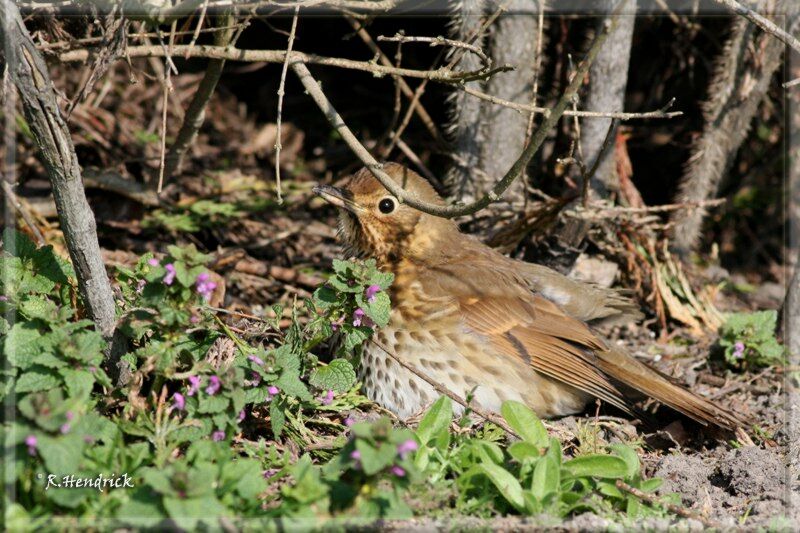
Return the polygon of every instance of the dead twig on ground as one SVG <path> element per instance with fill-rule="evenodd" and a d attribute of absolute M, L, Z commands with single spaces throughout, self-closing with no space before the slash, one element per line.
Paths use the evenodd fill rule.
<path fill-rule="evenodd" d="M 683 507 L 659 500 L 655 495 L 644 492 L 628 484 L 621 480 L 616 480 L 616 487 L 621 490 L 628 493 L 649 504 L 664 507 L 670 511 L 682 517 L 699 521 L 705 526 L 711 528 L 721 528 L 721 524 L 717 521 L 706 518 Z"/>

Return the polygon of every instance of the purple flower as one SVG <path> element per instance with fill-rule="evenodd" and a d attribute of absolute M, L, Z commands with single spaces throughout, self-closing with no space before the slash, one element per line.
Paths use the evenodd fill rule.
<path fill-rule="evenodd" d="M 207 272 L 203 272 L 197 275 L 196 282 L 196 289 L 198 293 L 202 296 L 204 300 L 209 302 L 217 285 L 216 283 L 210 280 L 210 276 Z"/>
<path fill-rule="evenodd" d="M 351 427 L 355 424 L 355 420 L 351 417 L 349 416 L 343 420 L 344 424 L 347 427 Z"/>
<path fill-rule="evenodd" d="M 4 295 L 0 295 L 0 302 L 4 302 L 8 301 L 8 297 Z"/>
<path fill-rule="evenodd" d="M 150 266 L 154 267 L 158 266 L 160 264 L 159 260 L 154 257 L 150 258 L 147 262 Z"/>
<path fill-rule="evenodd" d="M 329 389 L 324 397 L 321 398 L 320 401 L 323 405 L 330 405 L 332 402 L 335 396 L 334 391 Z"/>
<path fill-rule="evenodd" d="M 382 290 L 380 286 L 373 284 L 368 287 L 365 291 L 365 296 L 368 302 L 370 303 L 374 302 L 376 294 Z"/>
<path fill-rule="evenodd" d="M 62 434 L 66 434 L 70 431 L 71 427 L 72 426 L 68 423 L 65 423 L 60 426 L 60 433 Z"/>
<path fill-rule="evenodd" d="M 350 454 L 350 458 L 355 460 L 357 461 L 361 459 L 361 452 L 358 450 L 353 450 Z"/>
<path fill-rule="evenodd" d="M 84 442 L 88 444 L 92 444 L 95 442 L 95 438 L 93 436 L 89 435 L 85 435 L 83 438 Z"/>
<path fill-rule="evenodd" d="M 404 477 L 406 474 L 405 470 L 402 467 L 395 465 L 391 467 L 390 471 L 395 475 L 398 477 Z"/>
<path fill-rule="evenodd" d="M 250 361 L 260 366 L 264 366 L 265 363 L 262 359 L 255 355 L 250 355 L 246 358 Z"/>
<path fill-rule="evenodd" d="M 96 373 L 97 369 L 96 367 L 92 366 L 91 365 L 88 369 L 90 373 Z"/>
<path fill-rule="evenodd" d="M 191 324 L 196 324 L 200 322 L 200 317 L 194 314 L 190 316 L 190 320 L 189 318 Z"/>
<path fill-rule="evenodd" d="M 407 454 L 418 449 L 418 445 L 416 441 L 412 439 L 408 439 L 402 443 L 397 446 L 397 451 L 401 458 L 405 459 Z"/>
<path fill-rule="evenodd" d="M 276 469 L 272 469 L 272 468 L 263 471 L 263 476 L 265 479 L 269 479 L 273 477 L 279 471 Z"/>
<path fill-rule="evenodd" d="M 73 420 L 74 418 L 74 413 L 71 411 L 67 411 L 65 414 L 66 419 L 69 421 Z"/>
<path fill-rule="evenodd" d="M 173 408 L 177 410 L 181 411 L 185 409 L 185 397 L 180 393 L 177 392 L 173 394 Z"/>
<path fill-rule="evenodd" d="M 352 321 L 353 326 L 357 327 L 362 325 L 362 321 L 364 317 L 365 313 L 361 308 L 358 308 L 354 311 L 353 316 L 353 323 Z"/>
<path fill-rule="evenodd" d="M 246 415 L 244 410 L 241 410 L 238 415 L 237 418 L 237 422 L 240 423 L 243 421 Z"/>
<path fill-rule="evenodd" d="M 212 433 L 212 440 L 216 442 L 217 442 L 221 441 L 225 439 L 225 432 L 221 430 L 217 430 Z"/>
<path fill-rule="evenodd" d="M 28 448 L 28 453 L 32 456 L 36 454 L 36 452 L 38 441 L 35 435 L 28 435 L 25 439 L 24 443 Z"/>
<path fill-rule="evenodd" d="M 267 388 L 267 390 L 268 392 L 271 397 L 277 395 L 280 391 L 281 390 L 277 387 L 273 385 L 272 385 Z"/>
<path fill-rule="evenodd" d="M 169 263 L 165 265 L 167 273 L 163 279 L 163 283 L 166 285 L 171 285 L 174 281 L 176 274 L 176 270 L 173 263 Z"/>
<path fill-rule="evenodd" d="M 734 344 L 733 357 L 739 359 L 743 358 L 745 347 L 744 343 L 739 341 Z"/>
<path fill-rule="evenodd" d="M 190 383 L 190 387 L 187 392 L 187 396 L 193 396 L 198 392 L 200 384 L 200 380 L 199 376 L 190 376 L 188 379 Z"/>
<path fill-rule="evenodd" d="M 260 384 L 261 380 L 261 375 L 253 371 L 251 380 L 252 386 L 256 386 Z"/>
<path fill-rule="evenodd" d="M 213 374 L 209 379 L 209 384 L 205 391 L 208 395 L 214 395 L 220 388 L 221 383 L 218 377 Z"/>

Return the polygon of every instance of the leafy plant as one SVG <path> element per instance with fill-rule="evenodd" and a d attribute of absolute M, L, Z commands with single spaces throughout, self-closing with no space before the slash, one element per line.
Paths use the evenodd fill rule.
<path fill-rule="evenodd" d="M 511 443 L 502 429 L 490 423 L 474 430 L 468 408 L 453 425 L 454 408 L 446 396 L 431 405 L 415 431 L 394 427 L 386 417 L 372 422 L 356 422 L 351 413 L 369 402 L 359 393 L 352 358 L 375 329 L 389 322 L 391 275 L 380 272 L 373 261 L 336 261 L 330 278 L 303 306 L 308 320 L 302 326 L 293 308 L 291 325 L 267 343 L 244 342 L 207 306 L 219 280 L 204 266 L 209 257 L 192 247 L 169 247 L 163 258 L 146 254 L 131 268 L 118 268 L 120 326 L 130 345 L 122 358 L 131 374 L 126 387 L 114 389 L 102 367 L 106 342 L 84 318 L 72 268 L 48 247 L 37 248 L 24 236 L 6 231 L 0 265 L 6 274 L 0 282 L 0 344 L 9 363 L 0 375 L 2 396 L 15 394 L 17 412 L 3 423 L 8 461 L 4 466 L 5 483 L 16 487 L 17 501 L 4 503 L 8 524 L 20 530 L 57 516 L 67 519 L 65 527 L 78 528 L 77 517 L 108 519 L 115 527 L 212 529 L 244 519 L 325 520 L 340 518 L 353 522 L 383 518 L 409 518 L 432 502 L 439 513 L 565 515 L 586 510 L 637 517 L 663 513 L 660 508 L 645 506 L 616 487 L 618 478 L 643 491 L 653 490 L 659 481 L 642 479 L 635 451 L 617 444 L 603 453 L 565 458 L 559 442 L 549 437 L 540 420 L 524 404 L 506 402 L 501 414 L 522 440 Z M 325 365 L 312 352 L 335 334 L 338 338 L 337 357 Z M 292 450 L 304 450 L 299 460 Z"/>
<path fill-rule="evenodd" d="M 736 368 L 748 368 L 781 365 L 785 364 L 785 348 L 780 345 L 775 336 L 775 331 L 777 323 L 777 312 L 773 310 L 748 313 L 732 313 L 721 327 L 719 333 L 720 337 L 719 344 L 724 350 L 725 361 L 730 366 Z"/>

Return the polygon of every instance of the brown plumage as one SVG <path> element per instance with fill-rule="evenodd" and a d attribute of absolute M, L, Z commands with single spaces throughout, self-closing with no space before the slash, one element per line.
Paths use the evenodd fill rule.
<path fill-rule="evenodd" d="M 563 416 L 581 411 L 593 397 L 633 414 L 631 398 L 642 394 L 654 398 L 702 424 L 733 430 L 743 422 L 734 414 L 689 391 L 615 347 L 611 347 L 590 328 L 600 322 L 636 320 L 641 316 L 639 310 L 619 292 L 572 280 L 544 267 L 507 258 L 470 236 L 461 234 L 453 221 L 428 215 L 397 202 L 365 168 L 355 174 L 344 188 L 318 187 L 314 191 L 340 209 L 340 234 L 351 254 L 376 259 L 379 267 L 396 275 L 391 290 L 393 308 L 389 324 L 376 333 L 376 343 L 366 343 L 360 372 L 368 397 L 404 418 L 424 408 L 437 395 L 432 386 L 390 359 L 384 351 L 389 351 L 463 398 L 473 388 L 475 402 L 485 409 L 498 411 L 502 401 L 513 399 L 526 403 L 541 417 Z M 417 174 L 397 164 L 387 164 L 384 170 L 406 189 L 427 202 L 444 203 L 430 184 Z"/>

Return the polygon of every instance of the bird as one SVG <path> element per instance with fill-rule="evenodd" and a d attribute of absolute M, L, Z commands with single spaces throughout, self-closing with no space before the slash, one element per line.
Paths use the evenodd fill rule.
<path fill-rule="evenodd" d="M 635 303 L 619 291 L 572 279 L 546 267 L 510 258 L 487 246 L 475 237 L 461 232 L 453 220 L 428 214 L 399 201 L 365 167 L 352 175 L 342 187 L 319 185 L 312 190 L 339 210 L 338 233 L 348 256 L 375 259 L 377 267 L 395 275 L 389 290 L 392 307 L 388 324 L 376 331 L 373 341 L 364 343 L 358 373 L 367 397 L 404 420 L 420 413 L 439 396 L 431 381 L 464 399 L 468 393 L 475 405 L 486 411 L 499 412 L 503 402 L 513 400 L 525 404 L 541 418 L 556 418 L 579 413 L 597 398 L 633 416 L 643 416 L 635 402 L 650 397 L 714 431 L 734 432 L 746 423 L 742 417 L 698 395 L 609 342 L 596 331 L 598 324 L 632 322 L 643 316 Z M 385 163 L 382 169 L 411 195 L 432 205 L 447 205 L 430 183 L 412 170 L 397 163 Z"/>

